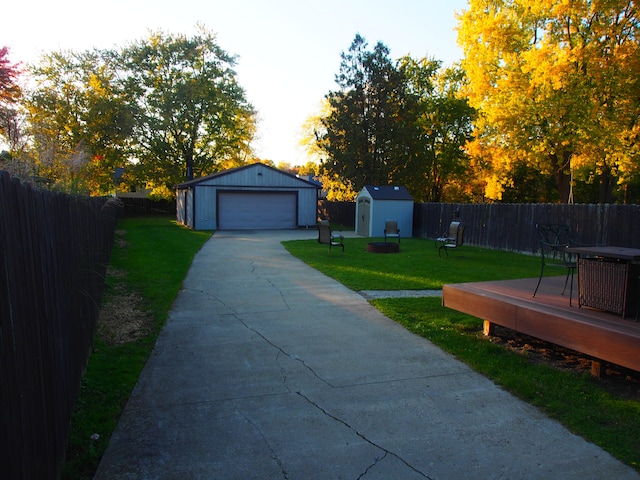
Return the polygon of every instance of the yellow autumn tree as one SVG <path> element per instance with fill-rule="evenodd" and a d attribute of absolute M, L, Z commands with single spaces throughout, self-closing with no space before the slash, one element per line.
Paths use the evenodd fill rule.
<path fill-rule="evenodd" d="M 464 51 L 463 65 L 469 80 L 466 91 L 470 104 L 479 111 L 472 151 L 492 154 L 483 160 L 491 165 L 492 197 L 499 197 L 500 189 L 496 187 L 496 179 L 506 186 L 514 169 L 523 164 L 545 175 L 554 175 L 561 202 L 571 201 L 572 179 L 595 180 L 601 185 L 600 201 L 609 201 L 613 183 L 627 181 L 638 172 L 638 157 L 634 147 L 637 140 L 640 99 L 639 26 L 635 2 L 616 0 L 470 0 L 468 10 L 460 15 L 459 42 Z"/>
<path fill-rule="evenodd" d="M 343 178 L 336 174 L 331 172 L 323 166 L 323 161 L 325 156 L 325 152 L 317 140 L 325 132 L 325 127 L 322 122 L 322 118 L 327 117 L 331 111 L 331 104 L 324 98 L 320 104 L 318 112 L 307 117 L 307 118 L 301 127 L 299 144 L 316 165 L 314 172 L 321 182 L 323 186 L 323 190 L 327 191 L 327 200 L 332 201 L 352 201 L 356 198 L 357 194 L 351 182 L 347 179 Z"/>

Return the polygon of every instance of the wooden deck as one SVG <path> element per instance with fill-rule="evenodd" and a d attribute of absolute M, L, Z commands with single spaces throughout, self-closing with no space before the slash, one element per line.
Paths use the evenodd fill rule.
<path fill-rule="evenodd" d="M 565 295 L 561 295 L 564 277 L 544 277 L 536 297 L 532 296 L 538 278 L 505 281 L 481 282 L 447 285 L 443 286 L 443 305 L 485 320 L 485 334 L 492 323 L 580 352 L 596 359 L 616 364 L 640 372 L 640 322 L 634 322 L 635 312 L 628 318 L 586 307 L 578 307 L 576 285 L 574 281 L 573 306 L 569 305 L 569 286 Z M 599 362 L 595 361 L 591 372 L 598 374 Z"/>

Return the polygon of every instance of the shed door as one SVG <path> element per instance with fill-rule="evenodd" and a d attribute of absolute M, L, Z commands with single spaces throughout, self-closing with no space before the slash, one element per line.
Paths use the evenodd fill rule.
<path fill-rule="evenodd" d="M 297 192 L 220 192 L 218 198 L 218 229 L 225 230 L 270 229 L 292 229 L 297 227 L 296 215 Z"/>
<path fill-rule="evenodd" d="M 356 234 L 363 236 L 370 236 L 370 199 L 366 197 L 360 197 L 358 200 L 358 215 L 356 229 Z"/>

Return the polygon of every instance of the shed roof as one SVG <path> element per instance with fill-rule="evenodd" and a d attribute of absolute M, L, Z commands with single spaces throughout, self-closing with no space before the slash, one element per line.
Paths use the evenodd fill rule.
<path fill-rule="evenodd" d="M 197 185 L 202 182 L 232 174 L 248 169 L 259 168 L 268 169 L 296 180 L 305 184 L 305 187 L 313 187 L 317 189 L 321 188 L 321 185 L 310 181 L 299 178 L 294 175 L 262 163 L 255 163 L 218 172 L 202 177 L 197 178 L 186 182 L 180 183 L 175 187 L 179 189 Z"/>
<path fill-rule="evenodd" d="M 413 198 L 406 188 L 402 186 L 382 186 L 366 185 L 362 188 L 375 200 L 404 200 L 413 201 Z"/>

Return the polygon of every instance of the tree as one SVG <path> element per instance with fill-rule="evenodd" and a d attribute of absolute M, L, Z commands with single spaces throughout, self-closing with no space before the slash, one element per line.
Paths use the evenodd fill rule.
<path fill-rule="evenodd" d="M 302 131 L 300 144 L 305 150 L 310 158 L 314 158 L 315 162 L 308 162 L 305 168 L 308 173 L 313 173 L 322 184 L 323 190 L 327 192 L 326 198 L 331 201 L 352 201 L 356 198 L 357 194 L 349 180 L 340 176 L 329 169 L 330 162 L 323 162 L 322 160 L 326 153 L 323 149 L 321 139 L 325 137 L 327 132 L 323 119 L 329 116 L 331 111 L 331 105 L 326 97 L 321 103 L 320 112 L 309 116 L 302 126 Z"/>
<path fill-rule="evenodd" d="M 21 94 L 21 90 L 18 84 L 18 78 L 21 71 L 18 64 L 11 64 L 8 57 L 9 51 L 7 46 L 0 48 L 0 105 L 3 107 L 9 106 L 15 104 L 18 100 Z"/>
<path fill-rule="evenodd" d="M 125 167 L 129 181 L 153 187 L 155 195 L 172 196 L 175 185 L 194 175 L 201 175 L 245 163 L 251 154 L 249 144 L 255 132 L 255 114 L 236 80 L 232 58 L 218 47 L 213 36 L 200 27 L 200 34 L 191 38 L 154 33 L 149 38 L 117 50 L 98 50 L 83 52 L 56 52 L 43 56 L 39 65 L 31 69 L 37 86 L 29 95 L 27 103 L 33 150 L 39 174 L 58 188 L 104 195 L 113 192 L 113 176 L 118 168 Z"/>
<path fill-rule="evenodd" d="M 488 160 L 492 168 L 492 176 L 501 184 L 508 185 L 521 166 L 532 167 L 544 176 L 553 176 L 562 202 L 572 201 L 572 183 L 582 172 L 584 180 L 597 177 L 603 187 L 602 201 L 611 200 L 610 184 L 621 169 L 631 177 L 638 168 L 637 155 L 633 148 L 637 141 L 639 110 L 639 75 L 638 24 L 635 2 L 618 0 L 471 0 L 469 8 L 461 17 L 459 40 L 465 54 L 463 65 L 469 79 L 467 93 L 470 104 L 479 111 L 475 141 L 472 151 Z"/>
<path fill-rule="evenodd" d="M 18 117 L 15 107 L 21 96 L 22 92 L 18 82 L 21 71 L 19 64 L 12 64 L 8 58 L 9 50 L 7 46 L 0 48 L 0 133 L 9 143 L 11 147 L 17 143 L 18 139 L 17 135 Z"/>
<path fill-rule="evenodd" d="M 322 120 L 331 114 L 331 105 L 326 97 L 320 103 L 319 111 L 307 117 L 301 127 L 299 145 L 306 153 L 309 158 L 320 164 L 325 154 L 321 144 L 320 139 L 326 136 L 327 132 Z"/>
<path fill-rule="evenodd" d="M 404 127 L 402 115 L 400 111 L 404 89 L 402 76 L 389 57 L 389 49 L 379 42 L 371 52 L 366 50 L 367 42 L 357 34 L 348 52 L 343 54 L 339 74 L 335 77 L 340 89 L 327 95 L 329 115 L 322 118 L 323 129 L 317 132 L 319 145 L 324 154 L 323 167 L 330 174 L 349 181 L 357 191 L 367 184 L 386 184 L 401 171 L 402 152 L 397 148 Z"/>
<path fill-rule="evenodd" d="M 457 95 L 464 82 L 464 73 L 459 67 L 451 67 L 441 71 L 440 62 L 424 58 L 418 61 L 406 57 L 400 60 L 400 70 L 404 75 L 410 100 L 405 101 L 411 106 L 406 109 L 407 127 L 405 131 L 407 135 L 401 144 L 405 151 L 406 158 L 403 171 L 412 173 L 405 176 L 404 183 L 414 197 L 422 201 L 439 202 L 445 199 L 447 187 L 457 179 L 467 177 L 468 169 L 467 155 L 464 149 L 471 136 L 474 111 L 468 104 L 467 100 Z M 459 193 L 455 193 L 450 200 L 459 200 Z"/>
<path fill-rule="evenodd" d="M 118 75 L 109 56 L 101 51 L 80 52 L 54 52 L 43 56 L 39 64 L 30 69 L 36 84 L 26 100 L 33 149 L 39 176 L 46 178 L 51 186 L 68 191 L 104 195 L 112 193 L 114 189 L 113 176 L 116 168 L 127 163 L 133 122 L 129 105 L 123 91 L 118 88 L 117 79 Z"/>
<path fill-rule="evenodd" d="M 404 184 L 416 199 L 439 202 L 444 198 L 447 184 L 465 176 L 468 162 L 464 147 L 470 137 L 474 110 L 457 94 L 464 80 L 464 73 L 458 67 L 440 71 L 440 61 L 424 58 L 418 61 L 406 56 L 395 63 L 389 59 L 389 49 L 379 42 L 372 52 L 366 50 L 367 45 L 363 38 L 357 35 L 348 52 L 342 54 L 340 73 L 335 77 L 340 89 L 327 95 L 320 116 L 309 118 L 304 127 L 303 144 L 311 154 L 322 159 L 325 180 L 329 179 L 331 185 L 343 184 L 346 189 L 337 194 L 342 198 L 360 190 L 366 184 Z M 451 196 L 457 199 L 461 196 L 457 189 Z"/>
<path fill-rule="evenodd" d="M 199 26 L 199 34 L 189 38 L 183 35 L 173 35 L 160 32 L 152 33 L 149 38 L 130 45 L 121 52 L 121 67 L 124 74 L 124 88 L 132 97 L 135 115 L 136 154 L 142 178 L 156 186 L 172 188 L 182 181 L 215 172 L 218 168 L 244 164 L 251 153 L 249 144 L 255 132 L 255 113 L 238 83 L 233 68 L 235 60 L 218 46 L 213 35 Z"/>

